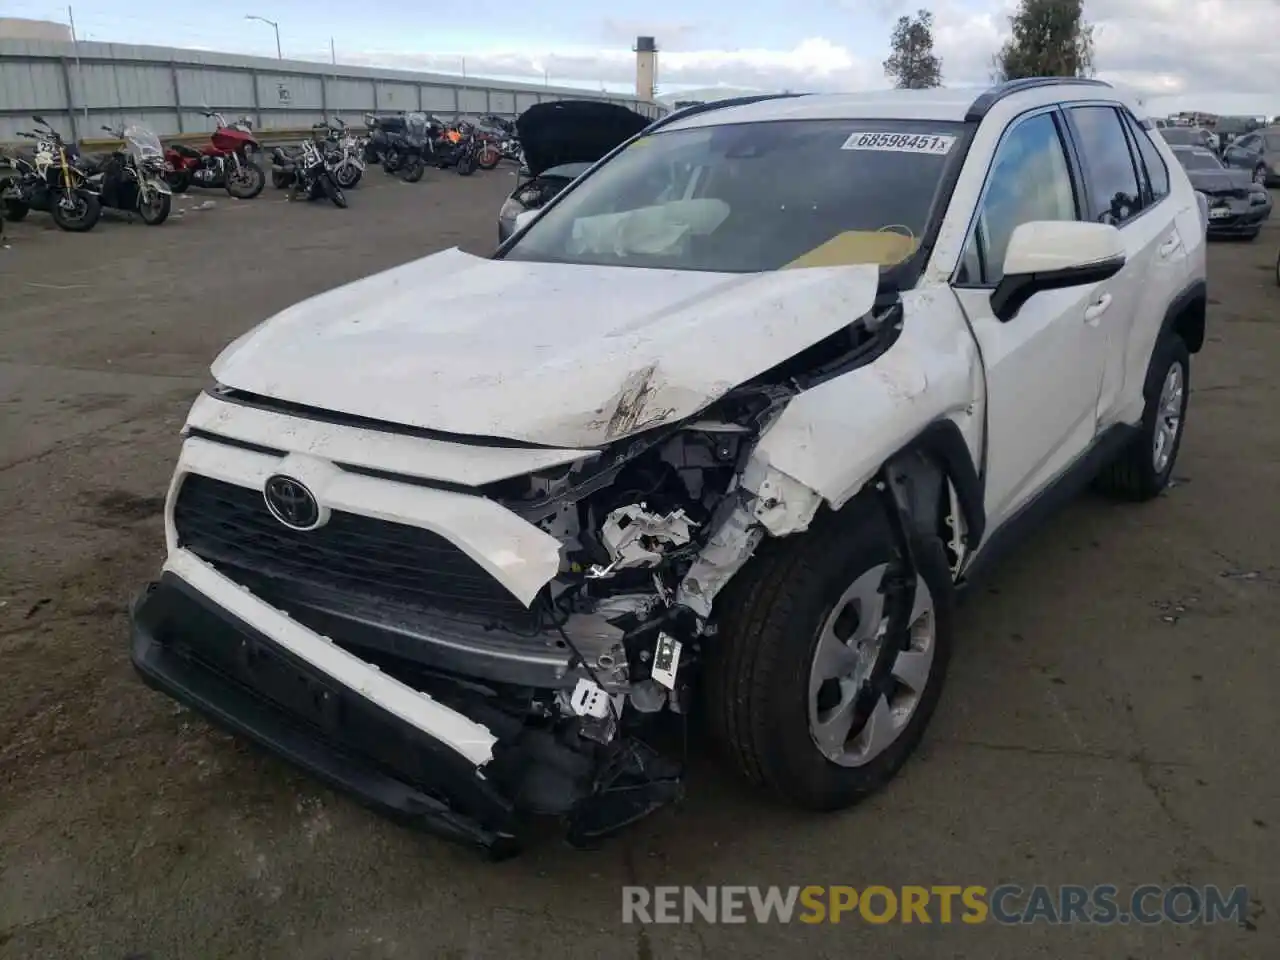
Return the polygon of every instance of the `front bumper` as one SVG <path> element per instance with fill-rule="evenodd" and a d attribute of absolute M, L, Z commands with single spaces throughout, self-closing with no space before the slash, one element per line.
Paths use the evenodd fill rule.
<path fill-rule="evenodd" d="M 1216 208 L 1227 211 L 1226 215 L 1214 216 L 1214 206 L 1210 206 L 1208 225 L 1208 235 L 1212 237 L 1249 236 L 1256 234 L 1262 223 L 1270 217 L 1273 204 L 1253 205 L 1243 201 L 1234 201 L 1227 207 Z"/>
<path fill-rule="evenodd" d="M 168 568 L 159 581 L 148 586 L 132 608 L 131 660 L 148 685 L 203 713 L 219 725 L 248 738 L 387 815 L 479 848 L 495 860 L 517 853 L 516 813 L 495 769 L 480 770 L 473 758 L 494 749 L 486 729 L 447 707 L 384 676 L 382 686 L 366 677 L 339 679 L 315 663 L 317 650 L 276 639 L 209 598 L 182 576 Z M 472 732 L 471 758 L 422 727 L 434 725 L 453 740 Z M 403 715 L 413 711 L 404 694 L 420 697 L 429 708 L 410 720 Z M 346 656 L 324 638 L 314 637 L 316 644 L 329 646 L 337 659 Z M 501 767 L 500 757 L 487 767 Z"/>

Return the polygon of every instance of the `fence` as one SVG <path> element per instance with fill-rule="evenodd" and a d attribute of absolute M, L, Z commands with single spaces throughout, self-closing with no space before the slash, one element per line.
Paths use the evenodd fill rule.
<path fill-rule="evenodd" d="M 538 102 L 562 99 L 589 99 L 619 103 L 653 118 L 667 112 L 663 106 L 631 97 L 545 85 L 511 83 L 438 74 L 251 57 L 186 49 L 87 42 L 78 44 L 0 39 L 0 142 L 14 141 L 16 131 L 31 129 L 31 114 L 40 113 L 64 134 L 78 140 L 98 137 L 101 127 L 139 122 L 163 136 L 213 131 L 213 123 L 198 111 L 206 109 L 222 112 L 230 119 L 247 114 L 259 130 L 306 128 L 326 116 L 343 115 L 358 123 L 365 112 L 420 110 L 444 116 L 493 114 L 512 117 Z"/>

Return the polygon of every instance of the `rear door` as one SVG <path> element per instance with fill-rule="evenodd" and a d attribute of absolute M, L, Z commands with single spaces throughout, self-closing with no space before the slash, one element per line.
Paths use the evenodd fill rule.
<path fill-rule="evenodd" d="M 1092 320 L 1104 340 L 1104 362 L 1095 411 L 1099 432 L 1114 424 L 1125 406 L 1127 349 L 1133 333 L 1159 323 L 1172 296 L 1167 290 L 1178 285 L 1171 280 L 1185 261 L 1175 221 L 1164 201 L 1168 194 L 1168 171 L 1159 178 L 1161 196 L 1157 199 L 1125 109 L 1112 104 L 1085 104 L 1066 107 L 1068 123 L 1081 165 L 1085 187 L 1084 219 L 1116 225 L 1125 241 L 1126 267 L 1107 284 L 1108 307 Z"/>

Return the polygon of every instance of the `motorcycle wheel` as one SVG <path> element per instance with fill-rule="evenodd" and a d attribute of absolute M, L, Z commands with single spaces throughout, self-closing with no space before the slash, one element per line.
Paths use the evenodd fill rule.
<path fill-rule="evenodd" d="M 321 188 L 324 193 L 331 201 L 337 207 L 345 209 L 348 205 L 344 192 L 330 176 L 326 175 L 321 177 L 320 182 Z"/>
<path fill-rule="evenodd" d="M 480 170 L 492 170 L 497 166 L 501 159 L 501 154 L 497 149 L 491 145 L 486 145 L 480 152 L 477 162 Z"/>
<path fill-rule="evenodd" d="M 51 197 L 50 213 L 56 225 L 61 229 L 68 232 L 86 232 L 94 227 L 100 218 L 102 208 L 98 197 L 86 190 L 81 189 L 74 192 L 75 203 L 72 209 L 64 209 L 60 201 L 60 196 Z"/>
<path fill-rule="evenodd" d="M 181 194 L 186 192 L 190 187 L 192 183 L 192 176 L 189 170 L 178 170 L 166 171 L 164 175 L 165 180 L 173 194 Z"/>
<path fill-rule="evenodd" d="M 337 170 L 335 176 L 338 186 L 345 189 L 349 189 L 355 186 L 361 178 L 363 172 L 357 167 L 352 164 L 341 164 Z"/>
<path fill-rule="evenodd" d="M 409 183 L 415 183 L 421 180 L 425 171 L 425 164 L 422 158 L 418 156 L 411 156 L 406 158 L 400 170 L 400 174 L 403 181 Z"/>
<path fill-rule="evenodd" d="M 266 176 L 262 168 L 257 163 L 246 161 L 241 164 L 239 171 L 232 169 L 226 179 L 225 188 L 229 195 L 238 199 L 251 199 L 258 196 L 265 186 Z"/>
<path fill-rule="evenodd" d="M 13 222 L 19 222 L 26 218 L 31 209 L 29 205 L 22 200 L 14 199 L 5 199 L 3 207 L 3 219 Z"/>
<path fill-rule="evenodd" d="M 138 208 L 139 214 L 144 223 L 151 226 L 155 226 L 163 224 L 169 216 L 171 211 L 171 195 L 155 192 L 150 202 L 140 202 Z"/>
<path fill-rule="evenodd" d="M 277 189 L 283 189 L 289 186 L 292 179 L 291 175 L 278 170 L 272 170 L 271 177 L 273 187 Z"/>
<path fill-rule="evenodd" d="M 477 163 L 476 158 L 473 154 L 469 154 L 459 159 L 456 168 L 456 172 L 461 176 L 470 176 L 475 172 Z"/>

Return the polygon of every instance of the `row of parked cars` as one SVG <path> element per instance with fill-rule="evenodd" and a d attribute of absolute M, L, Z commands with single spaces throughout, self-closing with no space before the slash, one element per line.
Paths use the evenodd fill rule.
<path fill-rule="evenodd" d="M 1239 237 L 1252 240 L 1258 236 L 1262 223 L 1270 217 L 1273 204 L 1267 187 L 1280 179 L 1280 128 L 1252 132 L 1223 145 L 1216 134 L 1203 128 L 1169 126 L 1160 128 L 1159 133 L 1170 145 L 1176 158 L 1186 171 L 1194 188 L 1204 194 L 1209 202 L 1209 236 L 1214 237 Z"/>

